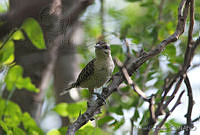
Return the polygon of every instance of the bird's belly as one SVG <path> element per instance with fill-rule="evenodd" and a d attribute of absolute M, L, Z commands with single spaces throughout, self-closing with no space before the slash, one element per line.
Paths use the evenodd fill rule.
<path fill-rule="evenodd" d="M 110 76 L 107 71 L 99 71 L 95 73 L 86 80 L 81 83 L 81 87 L 86 88 L 92 88 L 92 89 L 101 87 L 110 77 Z"/>

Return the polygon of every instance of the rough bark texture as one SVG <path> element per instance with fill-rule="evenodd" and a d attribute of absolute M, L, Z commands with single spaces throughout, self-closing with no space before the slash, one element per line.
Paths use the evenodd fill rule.
<path fill-rule="evenodd" d="M 73 6 L 77 1 L 65 0 L 33 0 L 35 1 L 29 0 L 10 0 L 10 8 L 8 12 L 0 15 L 0 20 L 2 20 L 6 23 L 0 27 L 0 40 L 6 35 L 14 28 L 20 26 L 24 20 L 28 17 L 32 17 L 36 19 L 41 25 L 44 35 L 47 49 L 42 51 L 35 48 L 27 37 L 26 37 L 25 41 L 15 41 L 15 59 L 16 63 L 22 66 L 24 70 L 24 76 L 30 76 L 34 84 L 39 88 L 44 71 L 48 65 L 50 54 L 48 53 L 51 43 L 58 31 L 55 26 L 57 25 L 58 20 L 63 14 L 67 14 L 71 10 Z M 62 39 L 64 44 L 58 51 L 58 56 L 55 65 L 55 70 L 53 70 L 55 87 L 55 94 L 58 95 L 62 89 L 67 85 L 65 81 L 74 80 L 74 74 L 78 68 L 74 65 L 78 65 L 77 60 L 76 49 L 73 45 L 72 42 L 66 41 Z M 32 114 L 32 117 L 36 111 L 35 102 L 36 102 L 35 97 L 38 97 L 33 93 L 23 90 L 17 91 L 14 92 L 11 100 L 19 104 L 23 111 L 26 111 Z M 60 97 L 56 96 L 56 102 L 71 102 L 73 101 L 69 95 L 64 96 L 66 97 Z M 71 30 L 70 26 L 62 29 Z M 73 34 L 70 31 L 68 35 Z M 67 120 L 64 120 L 66 125 Z M 7 92 L 3 95 L 6 96 Z M 72 28 L 75 29 L 75 27 Z M 44 102 L 43 101 L 38 102 Z"/>

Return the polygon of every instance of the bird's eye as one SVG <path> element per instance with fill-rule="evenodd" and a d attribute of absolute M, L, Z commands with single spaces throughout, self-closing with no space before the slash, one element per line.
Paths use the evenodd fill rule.
<path fill-rule="evenodd" d="M 106 46 L 102 47 L 105 49 L 108 49 L 108 47 Z"/>
<path fill-rule="evenodd" d="M 104 49 L 110 49 L 110 47 L 106 45 L 107 46 L 103 46 Z"/>

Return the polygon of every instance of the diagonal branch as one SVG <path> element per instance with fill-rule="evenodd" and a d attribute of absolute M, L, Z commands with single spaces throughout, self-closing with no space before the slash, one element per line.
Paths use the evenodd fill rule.
<path fill-rule="evenodd" d="M 162 52 L 169 43 L 177 41 L 183 32 L 184 32 L 185 26 L 186 21 L 188 13 L 189 3 L 190 0 L 182 0 L 179 6 L 178 11 L 178 23 L 176 29 L 176 31 L 170 36 L 164 40 L 159 44 L 158 44 L 156 48 L 152 50 L 138 58 L 137 59 L 137 60 L 129 65 L 133 70 L 129 71 L 129 74 L 131 74 L 139 67 L 145 62 L 149 59 L 157 55 Z"/>
<path fill-rule="evenodd" d="M 114 60 L 114 61 L 116 64 L 121 70 L 121 72 L 122 72 L 125 79 L 128 84 L 129 85 L 133 87 L 133 89 L 143 100 L 148 101 L 148 100 L 145 93 L 142 91 L 137 87 L 136 86 L 133 81 L 129 75 L 127 70 L 124 66 L 120 61 L 120 59 L 119 61 L 116 57 Z"/>
<path fill-rule="evenodd" d="M 182 0 L 179 6 L 178 13 L 178 22 L 176 30 L 173 34 L 164 40 L 159 44 L 158 44 L 156 48 L 152 50 L 147 53 L 145 53 L 135 60 L 134 58 L 131 58 L 126 61 L 124 66 L 126 67 L 127 71 L 129 76 L 133 74 L 141 65 L 151 58 L 157 55 L 162 52 L 169 43 L 177 41 L 178 39 L 184 31 L 185 27 L 186 20 L 188 12 L 189 4 L 189 0 Z M 86 112 L 80 115 L 76 121 L 71 124 L 68 128 L 67 135 L 74 135 L 77 130 L 82 126 L 87 123 L 90 119 L 92 119 L 95 114 L 96 110 L 100 109 L 100 108 L 104 103 L 105 102 L 101 100 L 103 99 L 98 98 L 95 102 L 93 106 L 87 108 Z M 107 99 L 118 87 L 124 80 L 125 79 L 122 72 L 121 71 L 112 76 L 112 82 L 109 84 L 107 88 L 103 89 L 103 91 L 101 95 L 104 99 Z M 150 129 L 144 133 L 148 134 L 150 130 Z M 156 122 L 152 123 L 150 124 L 152 125 L 156 124 L 154 123 Z"/>

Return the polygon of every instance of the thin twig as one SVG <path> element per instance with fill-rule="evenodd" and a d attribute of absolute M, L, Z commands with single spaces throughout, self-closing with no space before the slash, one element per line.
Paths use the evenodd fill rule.
<path fill-rule="evenodd" d="M 178 13 L 178 22 L 176 30 L 173 34 L 159 44 L 158 44 L 156 48 L 152 50 L 147 53 L 145 53 L 141 56 L 135 60 L 136 59 L 131 58 L 128 60 L 124 66 L 127 69 L 128 73 L 129 76 L 133 74 L 142 64 L 151 58 L 157 55 L 164 50 L 167 45 L 172 42 L 175 42 L 181 35 L 184 31 L 185 25 L 186 20 L 188 11 L 189 4 L 188 0 L 186 3 L 186 0 L 182 0 L 179 6 Z M 80 115 L 76 121 L 71 124 L 68 128 L 67 134 L 70 135 L 74 135 L 77 130 L 82 126 L 88 122 L 95 114 L 96 110 L 98 109 L 104 104 L 102 100 L 98 98 L 94 104 L 93 106 L 87 108 L 86 112 Z M 122 72 L 119 72 L 112 76 L 112 81 L 105 90 L 104 89 L 101 95 L 105 99 L 106 99 L 114 92 L 115 92 L 118 87 L 124 80 L 125 79 Z M 148 134 L 150 130 L 149 128 L 148 130 L 144 132 L 144 134 Z"/>
<path fill-rule="evenodd" d="M 176 29 L 176 31 L 170 36 L 166 39 L 162 41 L 159 45 L 156 46 L 156 48 L 143 55 L 135 60 L 135 62 L 131 63 L 131 66 L 130 64 L 132 70 L 128 73 L 131 74 L 139 67 L 145 62 L 151 58 L 157 55 L 165 49 L 165 48 L 169 43 L 177 41 L 181 34 L 184 32 L 186 20 L 187 19 L 189 4 L 189 0 L 182 0 L 179 6 L 178 11 L 178 23 Z M 185 8 L 184 6 L 185 4 Z"/>
<path fill-rule="evenodd" d="M 167 95 L 171 89 L 174 83 L 175 84 L 178 80 L 178 76 L 179 78 L 178 74 L 176 75 L 174 75 L 172 79 L 167 77 L 165 80 L 164 88 L 162 89 L 164 89 L 164 93 L 162 97 L 160 102 L 158 104 L 158 108 L 156 110 L 156 115 L 158 116 L 163 114 L 164 110 L 163 107 L 164 109 L 163 104 L 164 106 L 164 102 L 166 99 Z"/>
<path fill-rule="evenodd" d="M 179 78 L 180 76 L 178 83 L 177 83 L 175 88 L 172 94 L 168 100 L 167 100 L 165 105 L 164 106 L 164 110 L 168 105 L 171 101 L 172 101 L 175 96 L 175 95 L 177 92 L 182 82 L 186 76 L 185 74 L 190 65 L 191 61 L 193 57 L 194 53 L 194 51 L 196 50 L 192 49 L 191 41 L 192 43 L 192 34 L 194 22 L 193 18 L 194 20 L 193 9 L 194 11 L 193 7 L 194 9 L 193 5 L 194 6 L 192 3 L 193 0 L 192 0 L 190 6 L 190 17 L 191 15 L 190 19 L 191 19 L 188 36 L 188 41 L 186 50 L 185 54 L 184 63 L 183 63 L 181 71 L 178 74 Z M 187 0 L 186 4 L 189 3 Z"/>
<path fill-rule="evenodd" d="M 127 70 L 120 61 L 119 59 L 115 58 L 114 61 L 118 67 L 122 70 L 123 75 L 128 84 L 129 85 L 133 87 L 133 89 L 143 100 L 148 101 L 146 94 L 142 91 L 135 85 L 133 81 L 129 75 Z"/>
<path fill-rule="evenodd" d="M 123 40 L 126 47 L 126 55 L 127 59 L 130 59 L 132 57 L 130 52 L 131 50 L 130 51 L 130 46 L 127 40 L 126 39 L 125 37 Z"/>
<path fill-rule="evenodd" d="M 194 0 L 191 0 L 190 3 L 190 22 L 188 34 L 188 40 L 186 53 L 187 55 L 185 55 L 185 59 L 189 58 L 188 63 L 189 63 L 188 66 L 188 68 L 191 62 L 191 60 L 193 56 L 194 52 L 191 51 L 195 51 L 192 48 L 192 40 L 193 42 L 192 36 L 194 24 Z M 184 79 L 187 88 L 188 94 L 188 100 L 189 98 L 188 103 L 189 101 L 188 106 L 188 110 L 186 115 L 185 116 L 187 120 L 187 127 L 189 127 L 184 129 L 184 133 L 185 135 L 189 135 L 190 134 L 190 130 L 193 126 L 192 121 L 191 123 L 191 118 L 194 101 L 193 100 L 192 90 L 189 79 L 186 73 L 185 81 Z M 191 55 L 192 55 L 192 56 L 188 58 L 188 55 Z M 185 63 L 183 64 L 187 64 L 184 60 Z M 191 53 L 193 54 L 190 54 Z"/>
<path fill-rule="evenodd" d="M 171 102 L 174 98 L 179 89 L 184 78 L 184 77 L 180 75 L 180 77 L 177 83 L 176 84 L 175 88 L 169 99 L 167 100 L 163 107 L 164 111 L 167 107 Z"/>
<path fill-rule="evenodd" d="M 200 67 L 200 64 L 198 63 L 193 65 L 187 70 L 190 71 L 198 67 Z"/>
<path fill-rule="evenodd" d="M 14 28 L 8 35 L 3 42 L 0 47 L 1 50 L 7 42 L 8 41 L 10 40 L 13 35 L 18 29 L 19 28 Z"/>
<path fill-rule="evenodd" d="M 165 47 L 168 43 L 172 42 L 177 40 L 180 35 L 184 32 L 184 29 L 188 13 L 189 6 L 190 2 L 190 0 L 182 0 L 179 6 L 178 11 L 178 22 L 176 30 L 172 35 L 161 43 L 159 47 L 158 45 L 153 51 L 152 49 L 153 54 L 149 53 L 147 53 L 146 57 L 150 57 L 156 54 L 156 53 L 160 53 Z M 186 63 L 186 65 L 184 61 L 183 67 L 180 71 L 173 79 L 170 84 L 168 88 L 165 92 L 164 98 L 165 98 L 170 89 L 177 80 L 179 77 L 179 79 L 173 92 L 169 98 L 163 106 L 164 99 L 162 102 L 162 104 L 159 104 L 158 108 L 156 110 L 156 120 L 160 114 L 161 115 L 164 110 L 166 109 L 170 102 L 174 99 L 175 95 L 178 91 L 183 80 L 185 76 L 184 75 L 188 68 L 188 60 L 192 60 L 190 59 L 185 59 Z M 153 127 L 153 125 L 157 122 L 152 122 L 150 120 L 146 127 Z M 143 134 L 149 134 L 149 132 L 151 128 L 144 128 L 147 130 L 143 130 Z M 137 66 L 135 64 L 133 68 Z M 143 56 L 143 60 L 144 58 L 146 56 Z M 142 65 L 142 59 L 141 61 L 140 61 Z M 191 54 L 190 56 L 192 57 Z"/>
<path fill-rule="evenodd" d="M 192 48 L 192 54 L 193 56 L 194 52 L 198 45 L 200 45 L 200 36 L 195 42 Z M 175 134 L 177 134 L 181 131 L 187 128 L 191 128 L 192 127 L 187 127 L 187 124 L 183 124 L 179 129 L 178 128 Z M 196 121 L 200 120 L 200 116 L 198 117 L 193 120 L 192 119 L 192 123 L 196 122 Z"/>
<path fill-rule="evenodd" d="M 191 119 L 192 112 L 194 103 L 192 91 L 192 88 L 188 77 L 186 74 L 186 77 L 184 81 L 187 88 L 188 98 L 188 107 L 187 114 L 185 116 L 187 120 L 187 124 L 186 124 L 188 128 L 185 128 L 185 133 L 183 134 L 189 135 L 190 133 L 190 129 L 194 127 L 193 126 Z"/>
<path fill-rule="evenodd" d="M 167 119 L 179 104 L 181 104 L 181 98 L 185 91 L 182 91 L 178 98 L 176 102 L 170 111 L 167 112 L 163 120 L 156 126 L 155 130 L 154 135 L 158 135 L 159 132 L 162 126 L 163 126 Z"/>

